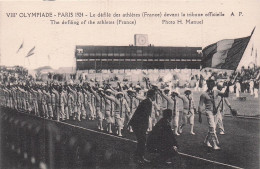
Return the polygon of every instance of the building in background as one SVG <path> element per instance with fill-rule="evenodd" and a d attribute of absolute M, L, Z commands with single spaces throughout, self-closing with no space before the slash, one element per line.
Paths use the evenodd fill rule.
<path fill-rule="evenodd" d="M 76 46 L 75 54 L 76 62 L 76 70 L 106 70 L 137 69 L 199 69 L 202 56 L 201 51 L 203 47 L 172 47 L 154 46 L 148 43 L 148 35 L 138 34 L 133 37 L 135 37 L 135 45 L 123 46 L 82 46 L 80 45 Z"/>

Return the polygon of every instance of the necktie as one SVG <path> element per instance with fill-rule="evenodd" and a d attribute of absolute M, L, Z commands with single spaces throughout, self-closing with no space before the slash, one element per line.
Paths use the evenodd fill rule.
<path fill-rule="evenodd" d="M 176 111 L 176 98 L 174 98 L 176 97 L 172 98 L 174 102 L 173 112 L 172 116 L 173 115 L 174 118 Z"/>
<path fill-rule="evenodd" d="M 168 102 L 165 98 L 166 102 L 167 108 L 168 110 Z"/>
<path fill-rule="evenodd" d="M 77 103 L 79 103 L 79 95 L 77 91 Z"/>
<path fill-rule="evenodd" d="M 102 109 L 102 97 L 100 95 L 100 109 Z"/>
<path fill-rule="evenodd" d="M 134 98 L 130 97 L 130 111 L 132 114 L 132 105 L 133 99 Z"/>
<path fill-rule="evenodd" d="M 211 91 L 212 100 L 213 106 L 213 114 L 214 114 L 218 113 L 215 111 L 217 111 L 214 98 L 214 91 Z"/>
<path fill-rule="evenodd" d="M 67 105 L 68 103 L 67 107 L 68 106 L 70 101 L 69 100 L 70 98 L 68 93 L 67 96 Z"/>
<path fill-rule="evenodd" d="M 223 108 L 224 104 L 224 99 L 223 101 L 224 98 L 222 96 L 221 101 L 222 101 L 221 106 L 221 110 L 223 113 L 224 106 Z"/>
<path fill-rule="evenodd" d="M 59 95 L 59 105 L 61 105 L 61 92 Z"/>
<path fill-rule="evenodd" d="M 122 117 L 122 99 L 120 99 L 120 117 Z"/>
<path fill-rule="evenodd" d="M 110 108 L 110 114 L 112 117 L 112 101 L 110 99 L 110 105 L 111 103 Z"/>
<path fill-rule="evenodd" d="M 189 102 L 189 109 L 188 109 L 190 113 L 191 107 L 191 100 L 192 99 L 188 98 Z"/>

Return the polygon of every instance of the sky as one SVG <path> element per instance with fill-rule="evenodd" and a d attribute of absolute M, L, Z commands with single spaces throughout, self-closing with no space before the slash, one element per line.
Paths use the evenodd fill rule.
<path fill-rule="evenodd" d="M 60 67 L 75 67 L 75 58 L 74 53 L 76 45 L 94 45 L 117 46 L 127 46 L 134 43 L 134 34 L 147 34 L 149 43 L 155 46 L 179 46 L 204 47 L 223 39 L 234 39 L 249 36 L 254 27 L 256 27 L 255 31 L 253 35 L 240 65 L 254 61 L 254 57 L 256 52 L 260 55 L 260 34 L 258 29 L 260 29 L 260 1 L 256 0 L 249 0 L 208 1 L 204 0 L 186 1 L 157 1 L 153 0 L 147 1 L 75 1 L 65 2 L 61 1 L 49 2 L 24 1 L 18 2 L 0 1 L 0 8 L 0 65 L 4 65 L 8 66 L 19 65 L 32 69 L 43 66 L 50 66 L 56 69 Z M 162 24 L 163 18 L 140 17 L 138 18 L 115 18 L 107 17 L 99 18 L 53 17 L 57 21 L 67 20 L 82 21 L 91 19 L 96 21 L 103 20 L 135 20 L 137 25 L 88 25 L 90 24 L 74 25 L 51 24 L 50 18 L 7 17 L 7 13 L 17 13 L 22 16 L 32 12 L 51 12 L 54 14 L 69 12 L 82 12 L 89 16 L 89 13 L 96 14 L 99 12 L 120 13 L 120 14 L 128 12 L 139 13 L 145 12 L 150 13 L 170 13 L 177 14 L 186 13 L 194 13 L 207 14 L 210 12 L 223 13 L 225 17 L 175 17 L 166 19 L 174 21 L 181 19 L 184 21 L 188 19 L 199 21 L 203 20 L 203 24 Z M 34 55 L 26 58 L 28 51 L 34 47 L 35 45 Z M 260 66 L 260 57 L 258 57 L 257 62 Z M 21 44 L 24 46 L 17 52 Z M 236 16 L 231 16 L 232 11 Z M 239 12 L 244 16 L 238 16 Z M 253 47 L 253 56 L 251 56 Z"/>

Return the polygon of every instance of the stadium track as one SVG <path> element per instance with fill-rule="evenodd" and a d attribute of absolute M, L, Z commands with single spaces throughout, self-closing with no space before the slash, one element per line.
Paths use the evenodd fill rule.
<path fill-rule="evenodd" d="M 220 139 L 222 150 L 218 151 L 213 151 L 205 147 L 202 143 L 207 130 L 206 119 L 203 115 L 203 123 L 195 125 L 196 136 L 191 136 L 188 132 L 188 127 L 184 129 L 184 133 L 180 136 L 177 137 L 180 148 L 181 156 L 174 158 L 176 162 L 173 167 L 182 168 L 259 168 L 259 145 L 253 144 L 252 143 L 259 143 L 259 121 L 250 119 L 241 119 L 229 117 L 225 118 L 224 122 L 226 127 L 227 135 L 220 136 Z M 71 120 L 68 120 L 64 122 L 57 122 L 52 120 L 48 120 L 25 113 L 20 113 L 4 109 L 20 119 L 30 119 L 30 121 L 42 121 L 44 125 L 51 123 L 58 126 L 59 130 L 66 132 L 65 128 L 69 126 L 75 130 L 82 130 L 84 134 L 91 136 L 91 141 L 98 142 L 98 149 L 99 153 L 103 153 L 106 149 L 122 157 L 118 159 L 114 159 L 114 164 L 111 163 L 102 166 L 105 168 L 105 166 L 116 168 L 137 168 L 131 159 L 131 155 L 135 148 L 135 136 L 131 133 L 123 132 L 124 137 L 122 138 L 99 131 L 96 130 L 96 121 L 86 121 L 84 120 L 80 122 Z M 153 155 L 148 155 L 148 159 L 154 157 Z M 153 168 L 151 165 L 144 168 Z M 107 141 L 108 137 L 112 142 Z M 1 108 L 1 116 L 3 112 Z"/>

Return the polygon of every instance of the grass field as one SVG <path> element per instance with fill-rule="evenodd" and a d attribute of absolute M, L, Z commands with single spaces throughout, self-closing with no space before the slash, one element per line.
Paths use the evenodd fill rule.
<path fill-rule="evenodd" d="M 255 98 L 248 93 L 241 93 L 240 96 L 242 97 L 246 97 L 246 100 L 244 101 L 237 100 L 234 93 L 233 93 L 231 94 L 230 94 L 228 99 L 232 107 L 238 111 L 238 115 L 245 116 L 254 116 L 259 117 L 260 115 L 260 100 L 259 98 Z M 193 92 L 193 97 L 196 105 L 198 106 L 199 100 L 199 98 L 201 94 L 202 93 L 197 91 Z M 225 110 L 226 110 L 225 114 L 230 114 L 228 107 L 225 104 Z M 181 88 L 180 92 L 183 93 L 183 91 Z M 180 103 L 180 108 L 182 105 L 180 101 Z"/>

